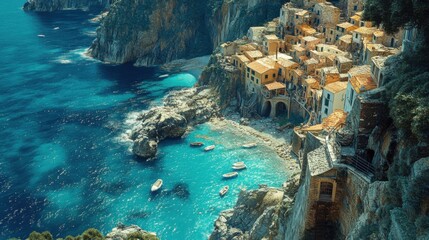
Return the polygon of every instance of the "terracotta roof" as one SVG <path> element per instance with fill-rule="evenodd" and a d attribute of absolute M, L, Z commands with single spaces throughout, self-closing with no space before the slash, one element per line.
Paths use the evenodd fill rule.
<path fill-rule="evenodd" d="M 268 58 L 262 58 L 248 64 L 247 66 L 251 69 L 261 74 L 273 69 L 275 69 L 275 61 L 272 60 Z"/>
<path fill-rule="evenodd" d="M 309 33 L 307 34 L 312 34 L 316 33 L 316 29 L 312 28 L 312 27 L 306 24 L 303 24 L 296 26 L 301 29 L 303 31 Z"/>
<path fill-rule="evenodd" d="M 376 28 L 360 27 L 356 29 L 352 32 L 364 35 L 369 35 L 373 34 L 376 30 Z"/>
<path fill-rule="evenodd" d="M 241 45 L 240 48 L 241 51 L 251 51 L 256 50 L 255 46 L 254 46 L 251 44 L 244 44 L 246 45 Z"/>
<path fill-rule="evenodd" d="M 331 83 L 325 86 L 324 89 L 330 92 L 335 94 L 336 93 L 343 91 L 345 91 L 347 87 L 348 82 L 343 82 L 339 81 L 337 82 Z"/>
<path fill-rule="evenodd" d="M 240 60 L 240 61 L 246 63 L 251 61 L 246 57 L 247 56 L 242 55 L 233 55 Z"/>
<path fill-rule="evenodd" d="M 309 42 L 319 40 L 318 38 L 311 36 L 307 36 L 301 39 L 307 42 Z"/>
<path fill-rule="evenodd" d="M 366 92 L 367 91 L 377 88 L 377 86 L 371 77 L 371 75 L 369 74 L 360 74 L 362 75 L 357 75 L 351 78 L 350 82 L 354 90 L 358 93 Z"/>
<path fill-rule="evenodd" d="M 325 72 L 325 74 L 339 74 L 339 72 L 337 68 L 338 67 L 332 66 L 330 67 L 325 67 L 321 68 L 321 72 Z"/>
<path fill-rule="evenodd" d="M 373 36 L 380 37 L 384 36 L 384 31 L 378 30 L 373 33 L 375 35 Z"/>
<path fill-rule="evenodd" d="M 357 15 L 354 15 L 351 17 L 350 18 L 356 21 L 360 21 L 361 20 L 361 16 Z"/>
<path fill-rule="evenodd" d="M 322 121 L 322 125 L 324 129 L 333 128 L 337 128 L 345 124 L 347 113 L 342 110 L 338 109 L 337 109 L 324 119 Z"/>
<path fill-rule="evenodd" d="M 252 50 L 254 51 L 246 51 L 245 54 L 252 58 L 260 58 L 264 56 L 264 55 L 261 51 L 257 50 Z"/>
<path fill-rule="evenodd" d="M 297 11 L 296 15 L 302 16 L 309 13 L 307 10 L 302 10 L 298 12 Z"/>
<path fill-rule="evenodd" d="M 318 64 L 318 61 L 316 59 L 312 58 L 310 59 L 305 61 L 305 64 L 309 65 L 312 64 Z"/>
<path fill-rule="evenodd" d="M 277 61 L 279 65 L 286 68 L 293 67 L 298 67 L 299 65 L 299 64 L 293 61 L 284 59 L 280 59 Z"/>
<path fill-rule="evenodd" d="M 370 74 L 370 66 L 368 65 L 362 65 L 360 66 L 356 66 L 352 68 L 348 71 L 349 76 L 351 77 L 361 74 L 366 74 L 366 73 Z"/>
<path fill-rule="evenodd" d="M 348 22 L 344 22 L 339 24 L 338 24 L 335 26 L 340 27 L 346 29 L 353 27 L 357 27 L 356 26 Z"/>
<path fill-rule="evenodd" d="M 299 76 L 300 76 L 304 75 L 304 71 L 300 69 L 296 69 L 292 71 L 297 74 Z"/>
<path fill-rule="evenodd" d="M 308 57 L 304 55 L 305 56 L 301 56 L 298 58 L 302 61 L 304 61 L 308 60 Z"/>
<path fill-rule="evenodd" d="M 285 89 L 285 84 L 278 82 L 272 82 L 274 83 L 265 84 L 265 86 L 269 91 L 274 90 L 281 89 Z"/>
<path fill-rule="evenodd" d="M 349 34 L 345 35 L 344 35 L 338 39 L 341 41 L 343 41 L 347 43 L 351 43 L 352 42 L 352 38 L 353 36 Z"/>
<path fill-rule="evenodd" d="M 385 61 L 391 56 L 375 56 L 371 58 L 371 59 L 378 68 L 383 68 L 385 64 Z"/>

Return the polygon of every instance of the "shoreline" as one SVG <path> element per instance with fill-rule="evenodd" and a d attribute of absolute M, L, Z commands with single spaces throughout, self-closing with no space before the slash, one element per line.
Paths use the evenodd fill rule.
<path fill-rule="evenodd" d="M 221 118 L 214 118 L 210 119 L 207 123 L 216 128 L 228 128 L 228 130 L 235 131 L 241 134 L 251 136 L 255 138 L 259 141 L 258 145 L 262 144 L 276 152 L 277 156 L 282 159 L 287 171 L 289 171 L 290 176 L 301 171 L 299 165 L 297 161 L 297 157 L 292 155 L 290 142 L 292 129 L 287 129 L 282 132 L 278 132 L 275 128 L 277 124 L 271 119 L 263 119 L 259 120 L 255 119 L 250 119 L 248 126 L 240 124 L 233 116 L 228 116 Z M 276 132 L 275 135 L 271 133 Z"/>

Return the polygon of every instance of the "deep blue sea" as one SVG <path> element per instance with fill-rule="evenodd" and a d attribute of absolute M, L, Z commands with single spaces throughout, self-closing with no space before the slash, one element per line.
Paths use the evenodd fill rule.
<path fill-rule="evenodd" d="M 206 239 L 213 228 L 213 223 L 220 211 L 234 206 L 240 188 L 252 189 L 261 183 L 279 187 L 287 178 L 287 173 L 281 161 L 269 148 L 262 146 L 252 150 L 244 150 L 239 147 L 243 142 L 255 141 L 247 136 L 242 136 L 233 129 L 219 129 L 207 124 L 199 126 L 184 139 L 167 141 L 160 145 L 160 158 L 152 162 L 143 162 L 130 153 L 128 143 L 122 142 L 120 137 L 129 127 L 136 112 L 160 103 L 167 92 L 175 89 L 192 86 L 196 81 L 198 69 L 171 75 L 167 78 L 158 78 L 163 72 L 154 68 L 135 68 L 130 65 L 120 66 L 105 65 L 88 58 L 83 54 L 94 38 L 97 24 L 89 21 L 95 13 L 71 11 L 53 14 L 24 13 L 21 8 L 24 1 L 14 0 L 0 0 L 0 239 L 15 237 L 23 238 L 33 231 L 49 230 L 57 237 L 78 234 L 90 227 L 99 228 L 105 235 L 119 222 L 126 224 L 136 224 L 147 230 L 156 232 L 161 239 Z M 230 171 L 231 163 L 242 160 L 247 162 L 248 168 L 233 180 L 222 180 L 221 175 Z M 189 143 L 196 140 L 218 145 L 213 152 L 205 153 L 200 149 L 189 148 Z M 162 191 L 152 195 L 149 190 L 151 185 L 158 177 L 164 180 Z M 218 195 L 220 188 L 227 184 L 232 188 L 222 200 Z"/>

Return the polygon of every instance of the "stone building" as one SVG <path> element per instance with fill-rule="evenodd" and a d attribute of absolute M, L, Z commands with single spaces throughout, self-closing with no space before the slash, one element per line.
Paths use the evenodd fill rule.
<path fill-rule="evenodd" d="M 347 15 L 348 17 L 352 16 L 358 12 L 360 12 L 364 10 L 364 0 L 347 0 Z"/>
<path fill-rule="evenodd" d="M 374 81 L 370 74 L 360 74 L 362 75 L 358 75 L 354 76 L 348 81 L 346 93 L 346 97 L 344 105 L 344 111 L 346 112 L 350 112 L 352 108 L 354 102 L 358 95 L 367 91 L 377 88 L 377 84 Z"/>
<path fill-rule="evenodd" d="M 335 6 L 330 2 L 319 2 L 314 5 L 313 12 L 313 16 L 314 20 L 313 22 L 316 26 L 319 25 L 336 24 L 338 23 L 340 18 L 341 10 Z"/>
<path fill-rule="evenodd" d="M 347 82 L 335 82 L 327 85 L 323 88 L 322 103 L 322 110 L 320 114 L 321 120 L 322 120 L 328 116 L 336 110 L 343 110 L 344 108 L 344 103 L 346 92 L 347 86 Z"/>

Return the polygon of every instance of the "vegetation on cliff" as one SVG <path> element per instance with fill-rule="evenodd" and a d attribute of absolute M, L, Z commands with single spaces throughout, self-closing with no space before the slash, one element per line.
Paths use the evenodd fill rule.
<path fill-rule="evenodd" d="M 100 240 L 109 239 L 107 235 L 107 239 L 99 230 L 92 228 L 90 228 L 83 232 L 82 234 L 75 237 L 71 236 L 70 235 L 64 238 L 64 240 Z M 144 232 L 138 231 L 139 232 L 134 232 L 128 233 L 124 239 L 125 240 L 158 240 L 160 239 L 151 234 L 148 234 Z M 45 231 L 41 233 L 34 231 L 28 236 L 28 240 L 52 240 L 54 239 L 51 233 L 47 231 Z M 63 238 L 58 238 L 61 239 Z"/>

